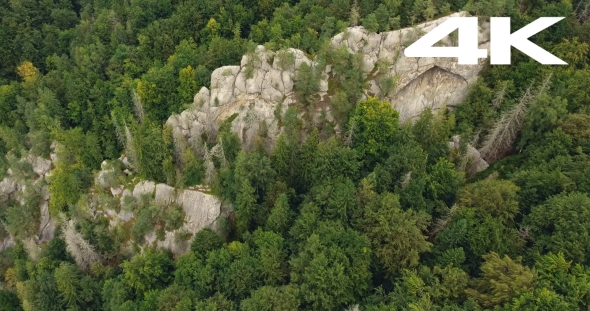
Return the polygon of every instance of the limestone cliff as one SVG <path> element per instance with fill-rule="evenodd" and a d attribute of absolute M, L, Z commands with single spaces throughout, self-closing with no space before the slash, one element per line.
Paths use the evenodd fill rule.
<path fill-rule="evenodd" d="M 400 121 L 414 118 L 427 107 L 438 109 L 454 106 L 464 100 L 469 85 L 476 81 L 479 72 L 483 66 L 483 61 L 478 65 L 458 65 L 456 59 L 448 58 L 406 58 L 403 52 L 406 46 L 417 39 L 420 34 L 428 32 L 450 17 L 466 15 L 461 12 L 410 28 L 381 33 L 370 33 L 362 27 L 352 27 L 332 38 L 331 45 L 335 48 L 344 46 L 352 53 L 361 53 L 363 58 L 363 72 L 369 87 L 364 90 L 363 96 L 377 96 L 392 103 L 393 108 L 400 112 Z M 231 119 L 231 129 L 239 135 L 245 145 L 249 145 L 263 121 L 268 128 L 268 135 L 271 139 L 276 137 L 281 130 L 275 116 L 277 106 L 282 111 L 295 102 L 294 85 L 301 64 L 318 65 L 300 50 L 289 49 L 295 60 L 294 65 L 287 68 L 281 67 L 275 53 L 259 45 L 255 52 L 255 62 L 252 55 L 244 55 L 240 66 L 227 66 L 216 69 L 211 75 L 211 89 L 203 88 L 194 96 L 194 105 L 189 109 L 168 119 L 167 124 L 171 126 L 178 137 L 183 137 L 194 146 L 202 146 L 203 133 L 215 134 L 221 121 Z M 323 102 L 329 96 L 328 81 L 332 74 L 329 64 L 320 76 L 319 96 Z M 379 88 L 378 78 L 385 77 L 395 78 L 396 84 L 392 90 L 387 90 L 387 94 Z M 488 48 L 488 37 L 485 25 L 480 32 L 480 48 Z M 452 44 L 452 38 L 446 38 L 442 43 L 448 46 Z M 377 62 L 389 65 L 385 69 L 376 67 Z"/>

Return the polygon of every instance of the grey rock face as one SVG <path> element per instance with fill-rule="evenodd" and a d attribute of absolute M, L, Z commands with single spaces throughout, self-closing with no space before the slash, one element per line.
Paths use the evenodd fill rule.
<path fill-rule="evenodd" d="M 17 186 L 14 180 L 10 177 L 7 177 L 0 181 L 0 202 L 6 202 L 9 198 L 10 195 L 15 191 Z"/>
<path fill-rule="evenodd" d="M 169 118 L 167 124 L 172 126 L 175 134 L 185 138 L 192 146 L 202 146 L 201 135 L 205 132 L 216 133 L 220 122 L 229 118 L 233 119 L 231 129 L 238 134 L 245 144 L 250 143 L 264 121 L 266 125 L 268 136 L 275 139 L 280 132 L 275 115 L 277 106 L 281 105 L 278 112 L 282 114 L 293 101 L 293 90 L 296 79 L 296 72 L 303 63 L 313 66 L 317 65 L 306 56 L 301 50 L 289 49 L 279 54 L 268 50 L 263 46 L 258 46 L 252 55 L 243 56 L 240 66 L 226 66 L 216 69 L 211 76 L 211 89 L 203 88 L 195 95 L 193 107 Z M 327 75 L 323 73 L 321 83 L 324 87 L 323 92 L 327 91 Z M 293 62 L 281 62 L 281 58 L 291 58 Z"/>
<path fill-rule="evenodd" d="M 190 232 L 197 232 L 206 226 L 210 225 L 218 218 L 221 213 L 221 202 L 217 197 L 197 191 L 189 190 L 184 190 L 177 196 L 177 203 L 182 207 L 186 214 L 185 219 L 185 229 Z"/>
<path fill-rule="evenodd" d="M 135 187 L 133 191 L 133 195 L 136 199 L 140 199 L 143 195 L 153 195 L 154 193 L 155 187 L 155 183 L 152 181 L 140 181 Z"/>
<path fill-rule="evenodd" d="M 174 188 L 169 186 L 165 184 L 157 184 L 155 188 L 155 201 L 160 204 L 165 205 L 167 205 L 174 201 L 175 197 L 175 192 Z"/>

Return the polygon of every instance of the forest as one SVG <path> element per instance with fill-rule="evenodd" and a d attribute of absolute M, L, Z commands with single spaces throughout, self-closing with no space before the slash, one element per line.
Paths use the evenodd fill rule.
<path fill-rule="evenodd" d="M 385 311 L 390 310 L 590 310 L 590 0 L 4 0 L 0 2 L 0 179 L 10 174 L 27 184 L 22 201 L 0 200 L 0 238 L 11 237 L 16 243 L 0 252 L 0 310 L 216 311 L 313 310 Z M 207 166 L 202 156 L 190 148 L 179 155 L 165 121 L 193 105 L 194 94 L 211 83 L 211 73 L 218 67 L 237 64 L 259 44 L 271 50 L 297 49 L 343 73 L 335 84 L 341 96 L 332 102 L 336 121 L 345 131 L 312 128 L 298 114 L 318 104 L 312 71 L 301 70 L 302 79 L 294 85 L 301 104 L 290 106 L 280 118 L 281 134 L 272 146 L 263 143 L 263 132 L 251 147 L 243 147 L 227 121 L 215 135 L 208 136 L 208 147 L 222 146 L 222 156 L 213 157 L 214 172 L 209 191 L 232 208 L 222 231 L 205 228 L 194 235 L 188 252 L 177 257 L 170 251 L 148 247 L 135 255 L 122 251 L 128 236 L 83 213 L 80 202 L 96 189 L 92 183 L 104 160 L 116 160 L 133 149 L 137 177 L 182 189 L 206 183 Z M 358 60 L 330 49 L 329 39 L 351 26 L 362 26 L 370 32 L 384 32 L 407 27 L 464 10 L 483 20 L 493 16 L 510 16 L 514 30 L 546 15 L 566 18 L 530 40 L 567 62 L 567 66 L 546 66 L 513 49 L 511 66 L 485 66 L 465 101 L 451 111 L 424 110 L 414 122 L 399 122 L 399 113 L 379 98 L 361 98 L 363 77 L 353 64 Z M 48 177 L 49 215 L 62 220 L 53 238 L 33 253 L 26 241 L 38 230 L 40 195 L 30 166 L 19 160 L 31 154 L 48 159 L 56 143 L 61 147 Z M 478 173 L 471 172 L 465 154 L 468 143 L 476 147 L 491 166 Z M 166 226 L 177 227 L 182 220 L 174 210 L 164 212 L 138 204 L 135 208 L 165 219 Z M 134 138 L 129 147 L 121 138 L 121 124 Z M 68 239 L 77 239 L 85 254 L 72 252 Z M 460 148 L 450 148 L 452 137 L 460 137 Z M 81 257 L 105 258 L 81 264 Z M 147 229 L 136 226 L 138 235 Z"/>

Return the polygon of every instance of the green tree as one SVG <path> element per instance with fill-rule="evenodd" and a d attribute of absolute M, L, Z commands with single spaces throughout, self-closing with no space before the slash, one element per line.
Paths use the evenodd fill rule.
<path fill-rule="evenodd" d="M 590 258 L 585 251 L 590 245 L 590 230 L 587 225 L 590 221 L 590 199 L 587 194 L 574 192 L 569 194 L 560 194 L 552 197 L 543 204 L 532 208 L 531 213 L 528 217 L 527 223 L 530 227 L 531 231 L 531 238 L 534 244 L 534 249 L 541 252 L 549 251 L 554 253 L 563 252 L 565 257 L 575 262 L 588 265 L 590 262 Z"/>
<path fill-rule="evenodd" d="M 131 261 L 126 261 L 122 263 L 123 272 L 123 276 L 122 280 L 126 286 L 128 286 L 134 290 L 136 295 L 140 296 L 152 289 L 158 289 L 166 287 L 172 279 L 173 264 L 170 258 L 165 253 L 148 250 L 148 251 L 140 255 L 135 256 Z"/>
<path fill-rule="evenodd" d="M 162 128 L 151 122 L 147 122 L 137 125 L 135 129 L 132 143 L 134 147 L 138 172 L 142 178 L 161 182 L 165 182 L 165 174 L 163 174 L 163 163 L 167 155 L 171 152 L 167 148 L 163 139 L 163 133 Z"/>
<path fill-rule="evenodd" d="M 18 297 L 14 292 L 7 290 L 1 290 L 0 293 L 0 310 L 5 311 L 13 310 L 15 311 L 19 311 L 23 310 L 21 306 L 21 302 Z"/>
<path fill-rule="evenodd" d="M 241 310 L 248 311 L 270 311 L 275 310 L 294 311 L 299 310 L 300 302 L 298 297 L 299 291 L 296 286 L 289 285 L 277 287 L 264 286 L 257 290 L 252 292 L 251 297 L 246 299 L 241 302 Z"/>
<path fill-rule="evenodd" d="M 397 127 L 399 114 L 393 109 L 389 103 L 380 101 L 375 98 L 370 98 L 359 103 L 355 110 L 354 116 L 351 122 L 354 122 L 348 127 L 353 127 L 354 138 L 353 145 L 366 165 L 370 165 L 382 161 L 386 151 L 393 145 L 394 139 L 394 134 Z"/>
<path fill-rule="evenodd" d="M 186 105 L 192 103 L 194 95 L 198 92 L 199 85 L 196 79 L 196 74 L 195 70 L 190 65 L 185 68 L 181 69 L 179 73 L 179 85 L 177 89 L 181 102 Z"/>
<path fill-rule="evenodd" d="M 193 150 L 189 146 L 185 151 L 182 156 L 183 156 L 183 161 L 185 164 L 182 177 L 184 187 L 190 187 L 202 183 L 205 173 L 205 169 L 203 164 L 201 160 L 197 158 Z"/>
<path fill-rule="evenodd" d="M 204 300 L 197 301 L 195 304 L 195 310 L 212 311 L 233 311 L 237 310 L 235 303 L 227 298 L 222 294 L 218 292 L 214 295 Z"/>
<path fill-rule="evenodd" d="M 193 291 L 197 298 L 203 299 L 211 295 L 213 291 L 213 283 L 215 279 L 215 272 L 212 266 L 208 265 L 203 257 L 192 251 L 179 257 L 175 262 L 174 279 L 174 284 L 194 290 Z"/>
<path fill-rule="evenodd" d="M 268 218 L 266 222 L 266 226 L 267 230 L 273 231 L 282 235 L 285 236 L 289 229 L 293 220 L 294 216 L 289 204 L 288 196 L 283 193 L 277 198 Z"/>
<path fill-rule="evenodd" d="M 312 105 L 313 96 L 320 90 L 320 74 L 318 69 L 313 65 L 303 62 L 299 68 L 296 74 L 297 78 L 295 82 L 295 92 L 302 103 L 306 106 Z"/>
<path fill-rule="evenodd" d="M 456 204 L 465 208 L 475 208 L 480 212 L 491 216 L 507 224 L 511 224 L 513 219 L 519 213 L 518 198 L 517 193 L 519 189 L 515 184 L 509 181 L 498 179 L 487 179 L 471 184 L 469 184 L 459 190 L 457 196 Z"/>
<path fill-rule="evenodd" d="M 257 206 L 256 203 L 255 188 L 252 187 L 250 183 L 247 179 L 242 179 L 240 187 L 236 199 L 236 223 L 238 232 L 241 233 L 248 231 L 254 218 L 254 214 Z"/>
<path fill-rule="evenodd" d="M 83 298 L 81 297 L 82 285 L 80 282 L 82 278 L 82 274 L 78 267 L 70 263 L 62 263 L 54 272 L 55 281 L 61 297 L 64 303 L 70 308 L 80 307 L 83 302 Z"/>
<path fill-rule="evenodd" d="M 428 197 L 434 200 L 441 200 L 446 203 L 449 204 L 454 198 L 455 193 L 462 184 L 464 180 L 463 174 L 456 171 L 453 164 L 445 158 L 440 158 L 430 169 L 426 178 L 427 185 L 426 192 Z"/>
<path fill-rule="evenodd" d="M 206 227 L 197 232 L 194 237 L 193 241 L 191 244 L 190 250 L 195 253 L 195 255 L 201 258 L 206 258 L 209 251 L 215 250 L 221 248 L 223 244 L 221 237 L 212 228 Z"/>
<path fill-rule="evenodd" d="M 262 270 L 262 274 L 265 280 L 265 284 L 270 285 L 279 285 L 283 283 L 288 273 L 286 264 L 287 254 L 285 247 L 285 240 L 278 234 L 271 232 L 258 230 L 254 232 L 254 243 L 258 248 L 258 255 Z"/>
<path fill-rule="evenodd" d="M 430 216 L 423 212 L 417 212 L 411 209 L 404 211 L 401 209 L 398 196 L 390 193 L 386 193 L 382 195 L 371 194 L 372 198 L 365 207 L 364 216 L 364 230 L 371 241 L 375 255 L 379 263 L 389 274 L 393 275 L 403 268 L 410 268 L 418 265 L 421 253 L 428 251 L 431 246 L 423 232 L 426 230 L 430 220 Z"/>

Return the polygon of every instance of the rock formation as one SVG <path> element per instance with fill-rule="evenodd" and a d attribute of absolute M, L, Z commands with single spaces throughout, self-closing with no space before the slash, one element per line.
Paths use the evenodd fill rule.
<path fill-rule="evenodd" d="M 249 145 L 264 120 L 268 130 L 267 135 L 273 140 L 281 132 L 274 112 L 278 109 L 282 112 L 291 104 L 295 102 L 294 85 L 299 67 L 304 62 L 312 66 L 316 64 L 300 50 L 288 49 L 286 53 L 291 53 L 295 61 L 292 66 L 281 66 L 279 54 L 271 51 L 259 45 L 255 52 L 242 58 L 240 66 L 227 66 L 216 69 L 211 75 L 211 89 L 203 88 L 195 95 L 193 107 L 169 118 L 167 124 L 172 126 L 176 137 L 184 137 L 192 146 L 202 146 L 203 133 L 215 134 L 221 122 L 230 119 L 231 128 L 242 140 L 243 144 Z M 455 58 L 406 58 L 402 50 L 424 33 L 430 31 L 450 17 L 465 16 L 466 12 L 461 12 L 410 28 L 381 33 L 370 33 L 362 27 L 352 27 L 332 38 L 331 43 L 333 48 L 346 47 L 350 53 L 361 53 L 363 57 L 363 71 L 369 86 L 364 92 L 364 96 L 377 96 L 391 102 L 394 109 L 400 112 L 400 121 L 414 118 L 427 107 L 435 109 L 454 106 L 464 100 L 469 85 L 476 81 L 479 72 L 483 66 L 483 61 L 478 65 L 458 65 Z M 331 74 L 330 65 L 321 74 L 319 95 L 322 101 L 329 96 L 328 81 Z M 378 77 L 395 77 L 396 85 L 384 95 L 379 86 Z M 485 25 L 480 33 L 480 48 L 487 48 L 488 37 Z M 376 69 L 377 62 L 388 64 L 387 69 Z M 445 46 L 452 46 L 452 39 L 448 37 L 443 40 Z"/>
<path fill-rule="evenodd" d="M 97 174 L 98 184 L 105 189 L 109 189 L 111 194 L 120 193 L 114 196 L 120 204 L 118 212 L 110 208 L 103 208 L 97 212 L 109 218 L 110 227 L 129 227 L 124 224 L 134 221 L 137 216 L 132 211 L 126 210 L 123 206 L 128 197 L 137 202 L 145 198 L 152 200 L 158 207 L 163 208 L 174 203 L 181 207 L 185 215 L 183 225 L 178 229 L 165 232 L 164 240 L 158 240 L 154 231 L 148 233 L 145 238 L 146 244 L 160 248 L 168 248 L 178 255 L 186 252 L 194 234 L 206 227 L 216 228 L 216 223 L 222 214 L 222 201 L 215 196 L 193 189 L 176 189 L 165 184 L 160 184 L 147 180 L 140 181 L 134 185 L 124 185 L 112 184 L 108 181 L 114 178 L 103 178 L 108 174 L 121 175 L 124 165 L 119 166 L 112 163 L 103 162 L 101 171 Z M 176 240 L 176 235 L 182 233 L 190 235 L 190 239 L 180 243 Z M 113 189 L 123 189 L 117 191 Z"/>
<path fill-rule="evenodd" d="M 7 204 L 11 201 L 21 204 L 24 203 L 24 195 L 28 180 L 40 197 L 40 203 L 39 207 L 40 213 L 39 225 L 36 235 L 31 238 L 34 243 L 42 243 L 47 242 L 53 238 L 55 227 L 55 221 L 49 216 L 49 192 L 47 186 L 47 178 L 50 170 L 53 166 L 52 161 L 32 154 L 28 154 L 18 161 L 21 163 L 20 169 L 28 171 L 15 174 L 10 168 L 6 177 L 0 181 L 0 203 Z M 0 251 L 7 247 L 14 245 L 13 237 L 9 236 L 0 242 Z M 23 178 L 22 173 L 29 177 Z"/>

